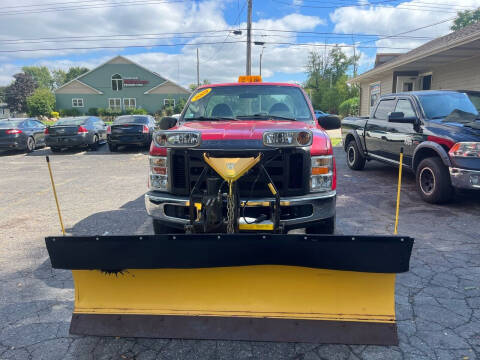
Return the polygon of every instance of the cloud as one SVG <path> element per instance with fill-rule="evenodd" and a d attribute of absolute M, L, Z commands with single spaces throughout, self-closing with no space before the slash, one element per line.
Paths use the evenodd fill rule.
<path fill-rule="evenodd" d="M 154 47 L 133 51 L 119 49 L 105 50 L 62 50 L 54 52 L 16 53 L 7 56 L 0 53 L 0 85 L 11 81 L 11 75 L 21 67 L 11 63 L 27 63 L 37 65 L 45 65 L 51 69 L 58 68 L 66 69 L 71 66 L 84 66 L 93 68 L 118 54 L 123 54 L 134 61 L 183 85 L 196 82 L 196 47 L 200 52 L 200 66 L 201 78 L 214 82 L 233 81 L 245 71 L 246 35 L 245 31 L 239 36 L 230 34 L 226 37 L 227 32 L 206 34 L 202 31 L 225 29 L 237 29 L 246 27 L 245 22 L 235 26 L 228 25 L 223 14 L 225 2 L 220 0 L 208 0 L 196 3 L 174 3 L 132 7 L 96 8 L 87 12 L 79 11 L 70 16 L 70 12 L 42 14 L 43 21 L 38 21 L 38 15 L 25 15 L 20 26 L 17 17 L 5 18 L 7 22 L 1 26 L 6 29 L 0 39 L 10 38 L 81 37 L 67 42 L 7 44 L 2 44 L 0 50 L 24 48 L 47 47 L 52 48 L 124 45 L 129 44 L 144 44 L 148 46 L 160 43 L 187 43 L 191 45 L 169 49 L 162 47 Z M 285 33 L 279 33 L 282 37 L 267 36 L 267 32 L 256 30 L 253 33 L 253 40 L 266 42 L 263 57 L 263 77 L 268 78 L 279 72 L 293 74 L 303 73 L 309 49 L 304 47 L 283 46 L 269 43 L 274 42 L 295 42 L 296 38 Z M 305 15 L 295 13 L 277 18 L 262 18 L 252 24 L 254 29 L 281 30 L 294 31 L 311 30 L 325 24 L 325 20 L 317 16 Z M 135 41 L 116 41 L 104 38 L 100 40 L 87 41 L 86 34 L 150 34 L 154 33 L 197 32 L 194 38 L 180 38 L 173 36 L 166 39 L 149 39 L 145 40 L 135 37 Z M 257 73 L 261 46 L 252 46 L 252 72 Z M 10 6 L 14 6 L 18 2 L 7 0 Z M 201 44 L 215 41 L 217 44 Z M 92 54 L 100 54 L 94 59 Z M 238 43 L 229 44 L 230 40 Z M 32 22 L 32 26 L 24 25 Z"/>
<path fill-rule="evenodd" d="M 434 4 L 430 5 L 418 0 L 412 0 L 393 6 L 380 6 L 368 5 L 364 7 L 345 7 L 336 9 L 330 16 L 331 21 L 335 24 L 334 32 L 392 35 L 407 31 L 455 17 L 457 11 L 476 8 L 480 5 L 480 0 L 458 0 L 450 5 Z M 442 36 L 450 32 L 451 20 L 447 22 L 406 34 L 401 38 L 391 38 L 367 42 L 370 38 L 359 37 L 356 41 L 364 41 L 363 46 L 373 46 L 412 49 L 436 37 Z M 379 52 L 405 52 L 407 49 L 379 49 Z M 424 37 L 422 40 L 417 37 Z"/>

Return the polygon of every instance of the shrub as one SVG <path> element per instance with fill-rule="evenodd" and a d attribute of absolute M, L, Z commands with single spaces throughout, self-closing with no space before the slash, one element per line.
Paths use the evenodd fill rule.
<path fill-rule="evenodd" d="M 359 108 L 359 97 L 353 97 L 342 102 L 339 107 L 339 114 L 343 117 L 351 115 L 355 115 L 358 114 Z"/>
<path fill-rule="evenodd" d="M 130 115 L 147 115 L 148 113 L 145 109 L 141 108 L 130 108 L 125 110 L 125 114 Z"/>
<path fill-rule="evenodd" d="M 53 93 L 49 89 L 43 88 L 37 88 L 33 93 L 33 94 L 26 99 L 27 104 L 28 112 L 30 116 L 49 116 L 55 107 L 55 97 Z"/>
<path fill-rule="evenodd" d="M 184 98 L 180 98 L 177 102 L 174 108 L 174 113 L 177 114 L 181 113 L 182 112 L 184 107 L 186 104 L 186 99 Z"/>
<path fill-rule="evenodd" d="M 88 112 L 88 115 L 94 116 L 98 116 L 99 114 L 98 115 L 99 110 L 98 112 L 99 109 L 95 107 L 91 107 L 93 108 L 89 108 L 87 114 Z"/>
<path fill-rule="evenodd" d="M 97 115 L 100 116 L 105 116 L 106 112 L 106 109 L 104 108 L 98 108 L 97 111 Z"/>
<path fill-rule="evenodd" d="M 74 108 L 70 109 L 61 109 L 60 112 L 60 116 L 62 117 L 79 116 L 83 114 L 78 110 L 79 109 Z"/>

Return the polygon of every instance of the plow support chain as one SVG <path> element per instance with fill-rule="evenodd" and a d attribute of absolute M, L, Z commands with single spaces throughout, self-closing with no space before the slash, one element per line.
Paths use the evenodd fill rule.
<path fill-rule="evenodd" d="M 176 234 L 172 235 L 47 237 L 46 242 L 53 268 L 73 270 L 75 289 L 75 304 L 70 331 L 75 334 L 110 336 L 273 341 L 390 345 L 398 343 L 395 320 L 395 274 L 408 271 L 413 239 L 408 237 L 389 236 L 292 235 L 270 234 Z"/>

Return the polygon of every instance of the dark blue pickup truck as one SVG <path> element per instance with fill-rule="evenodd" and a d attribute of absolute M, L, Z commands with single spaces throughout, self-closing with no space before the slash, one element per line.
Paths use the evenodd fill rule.
<path fill-rule="evenodd" d="M 437 91 L 417 91 L 387 95 L 383 95 L 372 109 L 370 117 L 348 117 L 342 120 L 342 136 L 344 148 L 347 154 L 347 165 L 354 170 L 362 170 L 367 160 L 376 160 L 395 165 L 399 164 L 400 153 L 402 148 L 404 152 L 404 166 L 415 172 L 417 188 L 422 198 L 427 202 L 438 203 L 446 202 L 452 197 L 454 188 L 473 189 L 480 189 L 480 116 L 479 112 L 480 92 L 439 90 Z"/>

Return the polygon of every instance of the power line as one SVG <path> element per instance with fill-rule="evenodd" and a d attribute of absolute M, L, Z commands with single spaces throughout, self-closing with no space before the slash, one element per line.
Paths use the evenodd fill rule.
<path fill-rule="evenodd" d="M 102 5 L 100 4 L 88 5 L 84 5 L 64 7 L 57 7 L 41 9 L 35 9 L 32 11 L 24 10 L 26 11 L 12 11 L 0 12 L 0 16 L 19 15 L 32 14 L 48 12 L 55 12 L 68 11 L 88 9 L 107 8 L 114 8 L 124 6 L 148 5 L 155 4 L 166 4 L 186 2 L 186 0 L 172 0 L 168 1 L 162 0 L 138 0 L 134 1 L 130 1 L 111 3 Z"/>
<path fill-rule="evenodd" d="M 218 45 L 223 43 L 217 42 L 200 42 L 196 43 L 185 43 L 163 44 L 155 44 L 137 45 L 115 46 L 107 46 L 85 47 L 56 48 L 48 48 L 26 49 L 4 50 L 0 50 L 0 53 L 9 53 L 26 52 L 49 51 L 54 51 L 77 50 L 84 50 L 107 49 L 113 49 L 134 48 L 157 47 L 166 47 L 187 46 L 210 45 Z M 247 41 L 241 40 L 231 41 L 225 43 L 244 43 Z"/>
<path fill-rule="evenodd" d="M 51 37 L 32 38 L 20 39 L 0 39 L 0 42 L 20 41 L 41 40 L 47 40 L 70 39 L 100 38 L 123 37 L 150 36 L 173 35 L 173 36 L 177 35 L 194 34 L 213 33 L 230 32 L 232 29 L 220 29 L 216 30 L 193 31 L 177 32 L 155 33 L 146 33 L 124 34 L 119 34 L 89 35 L 73 36 Z M 242 28 L 238 30 L 243 30 Z"/>

